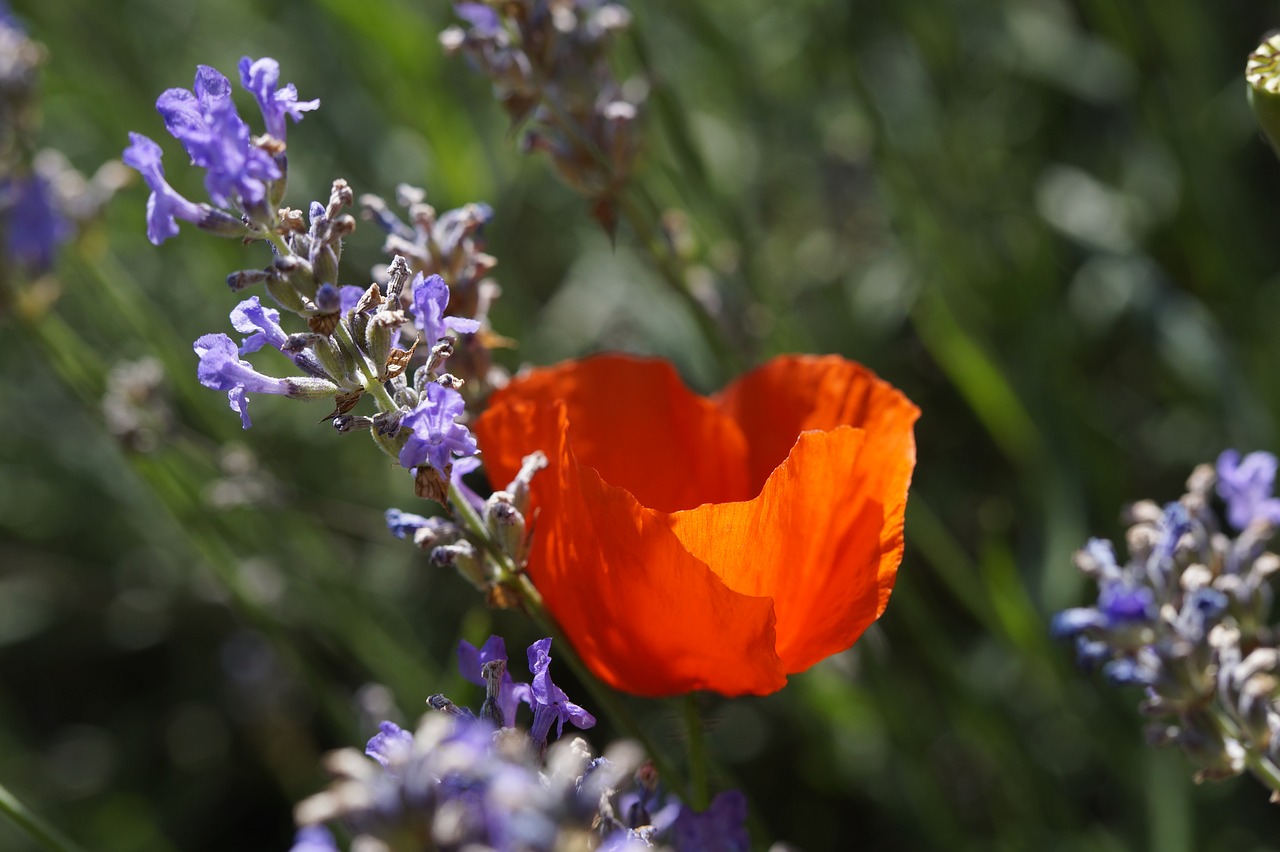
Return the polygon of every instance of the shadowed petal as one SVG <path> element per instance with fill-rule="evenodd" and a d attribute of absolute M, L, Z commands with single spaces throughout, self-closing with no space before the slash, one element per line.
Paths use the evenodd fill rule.
<path fill-rule="evenodd" d="M 571 435 L 575 434 L 564 403 L 534 405 L 510 400 L 494 404 L 475 426 L 484 446 L 519 458 L 537 448 L 546 450 L 550 466 L 533 479 L 532 496 L 539 513 L 528 571 L 552 612 L 592 670 L 609 684 L 634 694 L 660 696 L 707 688 L 727 695 L 774 692 L 786 683 L 774 645 L 772 602 L 732 591 L 700 561 L 689 554 L 669 528 L 665 515 L 643 507 L 627 490 L 607 484 L 595 468 L 579 463 Z"/>
<path fill-rule="evenodd" d="M 542 410 L 562 401 L 568 412 L 574 455 L 581 464 L 595 468 L 606 483 L 628 490 L 639 503 L 653 510 L 670 511 L 695 507 L 703 503 L 745 499 L 751 495 L 745 477 L 746 443 L 738 426 L 720 413 L 711 401 L 688 390 L 668 362 L 621 356 L 599 356 L 527 374 L 494 396 L 491 406 L 498 409 L 509 399 L 518 399 Z M 492 482 L 506 482 L 519 470 L 522 455 L 540 447 L 509 448 L 490 441 L 485 457 Z"/>
<path fill-rule="evenodd" d="M 868 368 L 836 356 L 791 355 L 779 357 L 741 377 L 715 399 L 725 413 L 739 424 L 750 446 L 750 472 L 751 494 L 757 493 L 774 469 L 786 458 L 801 431 L 814 429 L 828 431 L 844 424 L 867 430 L 871 451 L 910 459 L 906 471 L 884 471 L 892 477 L 880 483 L 869 483 L 905 493 L 916 454 L 912 427 L 920 412 L 901 392 L 879 378 Z"/>

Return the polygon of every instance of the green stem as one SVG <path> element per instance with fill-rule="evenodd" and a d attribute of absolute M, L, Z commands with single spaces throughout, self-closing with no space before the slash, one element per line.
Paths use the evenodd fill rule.
<path fill-rule="evenodd" d="M 56 852 L 79 852 L 79 847 L 28 809 L 4 786 L 0 784 L 0 812 L 27 835 L 46 849 Z"/>
<path fill-rule="evenodd" d="M 1280 767 L 1262 752 L 1260 747 L 1240 729 L 1238 725 L 1220 709 L 1214 708 L 1209 715 L 1215 720 L 1221 734 L 1237 741 L 1244 749 L 1246 766 L 1258 780 L 1271 790 L 1273 802 L 1280 802 Z"/>
<path fill-rule="evenodd" d="M 382 411 L 393 411 L 398 407 L 383 383 L 378 379 L 376 371 L 370 364 L 367 358 L 356 344 L 348 328 L 344 322 L 339 322 L 335 328 L 334 333 L 339 340 L 352 354 L 363 377 L 363 384 L 365 391 L 373 395 Z"/>
<path fill-rule="evenodd" d="M 703 811 L 709 806 L 709 797 L 706 748 L 702 720 L 698 705 L 698 696 L 694 693 L 688 693 L 684 700 L 684 714 L 688 737 L 689 787 L 689 803 L 695 811 Z"/>

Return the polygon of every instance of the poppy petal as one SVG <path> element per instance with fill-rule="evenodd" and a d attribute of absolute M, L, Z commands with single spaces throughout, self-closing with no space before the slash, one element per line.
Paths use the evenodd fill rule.
<path fill-rule="evenodd" d="M 496 400 L 474 427 L 490 465 L 499 454 L 517 457 L 539 448 L 548 454 L 549 466 L 534 478 L 531 491 L 536 514 L 528 571 L 555 618 L 594 673 L 612 686 L 639 695 L 663 697 L 706 688 L 726 695 L 771 693 L 786 683 L 776 650 L 772 600 L 731 591 L 705 564 L 691 555 L 670 530 L 665 514 L 643 507 L 629 491 L 606 482 L 595 467 L 578 462 L 574 438 L 577 434 L 564 403 L 532 404 L 509 395 Z"/>
<path fill-rule="evenodd" d="M 788 458 L 772 473 L 760 495 L 750 501 L 706 506 L 670 515 L 673 530 L 690 552 L 701 559 L 735 591 L 773 598 L 777 620 L 777 651 L 788 674 L 802 671 L 830 655 L 848 648 L 885 609 L 902 555 L 902 520 L 906 489 L 890 501 L 869 483 L 892 478 L 904 460 L 871 452 L 871 443 L 865 431 L 844 426 L 829 432 L 802 432 Z"/>
<path fill-rule="evenodd" d="M 537 370 L 516 379 L 493 397 L 489 406 L 494 410 L 517 400 L 548 410 L 558 401 L 567 406 L 574 453 L 580 463 L 595 468 L 606 483 L 627 489 L 643 507 L 663 511 L 693 508 L 703 503 L 745 499 L 752 495 L 746 480 L 747 444 L 739 426 L 720 412 L 712 401 L 687 389 L 670 363 L 624 356 L 598 356 L 552 368 Z M 498 488 L 519 470 L 521 454 L 540 447 L 513 447 L 488 441 L 483 456 L 493 484 Z"/>
<path fill-rule="evenodd" d="M 787 457 L 800 432 L 813 429 L 828 431 L 845 424 L 867 430 L 871 451 L 910 459 L 904 478 L 899 470 L 892 479 L 868 485 L 882 487 L 895 494 L 906 490 L 916 455 L 912 427 L 920 412 L 903 394 L 863 366 L 836 356 L 793 355 L 776 358 L 738 379 L 715 399 L 723 411 L 737 422 L 748 439 L 751 493 L 757 493 L 774 469 Z"/>

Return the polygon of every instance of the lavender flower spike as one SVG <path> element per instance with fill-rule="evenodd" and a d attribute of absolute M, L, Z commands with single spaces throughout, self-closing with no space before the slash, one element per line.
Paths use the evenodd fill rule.
<path fill-rule="evenodd" d="M 241 59 L 238 66 L 243 87 L 254 95 L 260 107 L 268 134 L 282 142 L 286 139 L 286 116 L 291 117 L 295 123 L 301 120 L 304 112 L 317 109 L 321 103 L 318 99 L 302 102 L 298 101 L 296 87 L 291 83 L 277 89 L 280 74 L 279 63 L 271 58 L 252 59 L 246 56 Z"/>
<path fill-rule="evenodd" d="M 473 456 L 478 450 L 475 439 L 464 425 L 456 422 L 456 418 L 463 414 L 465 402 L 456 390 L 433 383 L 428 385 L 418 406 L 401 419 L 401 428 L 411 432 L 399 455 L 400 464 L 410 470 L 427 463 L 443 474 L 447 474 L 455 453 L 460 456 Z"/>
<path fill-rule="evenodd" d="M 1230 524 L 1241 531 L 1255 520 L 1262 519 L 1280 525 L 1280 500 L 1272 497 L 1277 468 L 1277 457 L 1267 452 L 1250 452 L 1242 460 L 1237 450 L 1229 449 L 1222 452 L 1217 461 L 1218 493 L 1227 502 L 1227 516 Z"/>
<path fill-rule="evenodd" d="M 528 664 L 533 677 L 531 688 L 534 711 L 534 720 L 530 733 L 531 740 L 539 747 L 545 747 L 552 723 L 557 722 L 557 737 L 562 735 L 564 723 L 569 720 L 577 727 L 584 730 L 594 726 L 596 722 L 594 716 L 581 707 L 569 701 L 567 695 L 553 683 L 549 674 L 551 637 L 536 642 L 528 648 Z"/>
<path fill-rule="evenodd" d="M 339 388 L 331 382 L 313 377 L 274 378 L 256 371 L 248 362 L 241 360 L 235 343 L 226 334 L 207 334 L 196 340 L 193 347 L 199 358 L 197 374 L 201 384 L 211 389 L 228 391 L 229 406 L 240 414 L 243 428 L 247 429 L 252 425 L 247 410 L 249 392 L 274 394 L 303 399 L 313 399 L 335 396 Z"/>
<path fill-rule="evenodd" d="M 477 320 L 443 315 L 450 298 L 448 286 L 440 275 L 435 274 L 425 277 L 419 272 L 412 281 L 411 287 L 414 309 L 414 324 L 423 332 L 424 342 L 429 345 L 433 345 L 446 335 L 449 330 L 462 334 L 476 333 L 481 325 Z"/>

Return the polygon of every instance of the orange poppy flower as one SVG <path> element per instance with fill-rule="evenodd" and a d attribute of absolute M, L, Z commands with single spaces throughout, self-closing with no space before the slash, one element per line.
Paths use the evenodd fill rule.
<path fill-rule="evenodd" d="M 537 513 L 527 569 L 551 612 L 593 672 L 615 688 L 639 695 L 664 696 L 705 689 L 728 695 L 776 692 L 792 674 L 850 646 L 885 609 L 902 555 L 905 502 L 916 456 L 912 427 L 920 412 L 905 396 L 862 366 L 834 356 L 789 356 L 773 359 L 710 399 L 691 393 L 666 362 L 619 356 L 599 356 L 529 373 L 495 394 L 474 427 L 492 482 L 508 482 L 529 452 L 544 450 L 550 465 L 532 480 L 532 501 Z"/>

